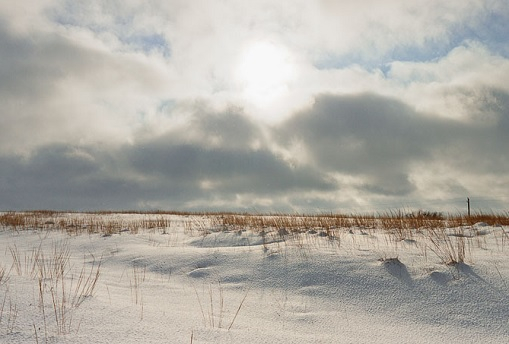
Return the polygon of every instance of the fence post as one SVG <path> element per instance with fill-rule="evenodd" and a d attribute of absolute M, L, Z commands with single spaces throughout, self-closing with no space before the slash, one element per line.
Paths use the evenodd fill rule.
<path fill-rule="evenodd" d="M 470 217 L 470 200 L 467 196 L 467 201 L 468 213 L 468 217 Z"/>

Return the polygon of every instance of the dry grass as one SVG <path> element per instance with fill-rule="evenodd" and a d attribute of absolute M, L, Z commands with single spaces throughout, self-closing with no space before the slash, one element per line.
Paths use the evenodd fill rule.
<path fill-rule="evenodd" d="M 182 227 L 188 235 L 206 236 L 213 232 L 221 232 L 250 230 L 261 235 L 267 241 L 262 245 L 265 252 L 271 252 L 270 242 L 283 242 L 303 248 L 308 244 L 321 243 L 315 237 L 327 237 L 336 249 L 340 249 L 343 238 L 350 233 L 359 233 L 371 238 L 385 233 L 384 241 L 394 247 L 394 253 L 398 250 L 401 242 L 414 242 L 419 241 L 425 258 L 430 250 L 445 264 L 459 263 L 471 258 L 470 252 L 474 241 L 482 248 L 484 239 L 479 237 L 469 238 L 463 236 L 463 232 L 474 228 L 474 224 L 481 222 L 491 226 L 509 226 L 509 213 L 477 212 L 469 217 L 463 214 L 445 214 L 437 212 L 421 211 L 412 212 L 397 210 L 379 213 L 365 214 L 317 214 L 313 215 L 299 214 L 193 213 L 169 212 L 113 212 L 69 213 L 46 211 L 18 212 L 0 213 L 0 225 L 4 228 L 20 231 L 28 230 L 45 231 L 62 231 L 70 235 L 90 235 L 97 234 L 105 236 L 117 235 L 125 233 L 136 234 L 143 232 L 158 234 L 170 234 L 173 228 Z M 35 248 L 25 259 L 21 259 L 17 247 L 9 247 L 13 261 L 11 269 L 19 275 L 26 273 L 32 275 L 41 268 L 34 263 L 40 259 L 41 252 Z M 509 238 L 509 234 L 504 230 L 493 232 L 496 237 L 497 244 L 503 249 Z M 139 288 L 134 280 L 135 300 L 139 302 Z M 67 252 L 54 252 L 53 257 L 65 257 Z M 44 273 L 57 278 L 58 271 L 48 271 Z M 57 262 L 55 266 L 62 266 L 63 262 Z"/>
<path fill-rule="evenodd" d="M 493 235 L 499 249 L 503 250 L 509 240 L 509 234 L 506 229 L 496 227 L 509 225 L 509 213 L 475 213 L 469 217 L 462 214 L 446 214 L 422 211 L 412 212 L 396 211 L 368 214 L 268 214 L 264 215 L 227 213 L 190 214 L 157 212 L 152 214 L 138 212 L 136 216 L 130 216 L 131 212 L 69 213 L 44 211 L 0 213 L 0 230 L 27 231 L 34 231 L 40 234 L 50 231 L 59 231 L 68 235 L 100 235 L 104 236 L 147 233 L 153 236 L 170 234 L 173 228 L 183 228 L 187 234 L 206 236 L 214 232 L 241 232 L 250 230 L 260 235 L 264 241 L 262 246 L 266 255 L 277 251 L 281 242 L 282 247 L 292 246 L 302 253 L 309 247 L 339 250 L 378 251 L 383 260 L 398 258 L 398 250 L 407 245 L 421 249 L 424 260 L 431 251 L 435 261 L 448 265 L 454 265 L 473 262 L 472 252 L 475 247 L 485 249 L 487 235 Z M 0 265 L 0 286 L 6 291 L 0 299 L 0 323 L 9 333 L 15 330 L 20 309 L 8 293 L 10 280 L 19 278 L 32 282 L 37 299 L 32 313 L 39 312 L 42 324 L 33 323 L 36 340 L 49 338 L 53 333 L 62 334 L 80 330 L 75 314 L 80 305 L 92 296 L 100 278 L 101 260 L 88 262 L 84 261 L 81 267 L 72 266 L 70 246 L 66 240 L 53 242 L 51 246 L 43 245 L 44 239 L 41 235 L 41 244 L 29 250 L 23 250 L 15 245 L 9 246 L 5 256 L 10 256 L 10 268 Z M 231 301 L 220 282 L 203 287 L 201 293 L 194 288 L 205 327 L 231 329 L 234 324 L 247 296 L 247 291 L 242 300 Z M 146 266 L 133 264 L 129 284 L 133 303 L 141 306 L 141 317 L 143 320 L 143 284 L 146 278 Z M 481 222 L 493 227 L 486 231 L 476 224 Z"/>
<path fill-rule="evenodd" d="M 455 265 L 461 263 L 465 263 L 465 259 L 469 256 L 470 250 L 469 241 L 460 230 L 456 230 L 451 234 L 448 233 L 443 229 L 428 231 L 430 245 L 429 247 L 441 260 L 445 265 Z"/>
<path fill-rule="evenodd" d="M 204 288 L 200 293 L 194 285 L 193 286 L 202 317 L 204 326 L 207 326 L 213 328 L 225 328 L 229 331 L 233 326 L 248 295 L 248 290 L 244 295 L 239 304 L 228 325 L 224 324 L 226 314 L 230 313 L 227 308 L 225 294 L 225 290 L 220 282 L 218 280 L 217 284 L 209 284 L 208 288 Z"/>
<path fill-rule="evenodd" d="M 111 235 L 126 232 L 137 234 L 140 230 L 158 231 L 166 235 L 172 226 L 171 215 L 179 215 L 188 220 L 183 225 L 191 232 L 195 230 L 202 231 L 211 230 L 218 231 L 238 229 L 251 229 L 260 231 L 269 228 L 278 230 L 283 229 L 289 232 L 300 233 L 313 229 L 318 229 L 328 231 L 338 228 L 349 229 L 381 229 L 387 232 L 392 232 L 403 237 L 408 230 L 451 228 L 474 225 L 480 221 L 492 226 L 502 226 L 509 225 L 509 212 L 498 213 L 490 212 L 476 212 L 469 217 L 462 214 L 447 214 L 426 211 L 408 212 L 400 210 L 390 211 L 374 214 L 320 214 L 316 215 L 294 214 L 268 214 L 220 213 L 156 212 L 151 213 L 130 211 L 114 212 L 106 211 L 82 213 L 45 211 L 11 212 L 0 213 L 0 226 L 18 231 L 27 230 L 60 230 L 72 234 L 94 234 Z M 129 217 L 128 214 L 140 214 L 144 216 Z"/>
<path fill-rule="evenodd" d="M 19 228 L 24 228 L 26 225 L 26 221 L 27 217 L 24 213 L 8 212 L 1 215 L 0 216 L 0 225 L 6 227 L 16 230 Z"/>
<path fill-rule="evenodd" d="M 0 266 L 0 286 L 6 283 L 9 279 L 9 275 L 8 270 L 7 272 L 5 268 L 1 263 Z"/>
<path fill-rule="evenodd" d="M 145 282 L 146 276 L 146 266 L 139 266 L 133 263 L 132 270 L 132 275 L 130 281 L 130 286 L 132 299 L 135 304 L 142 304 L 142 298 L 143 300 L 141 286 Z"/>
<path fill-rule="evenodd" d="M 92 262 L 84 261 L 82 267 L 78 270 L 70 264 L 71 256 L 70 246 L 67 241 L 57 241 L 52 243 L 50 247 L 45 247 L 42 240 L 39 246 L 27 251 L 20 251 L 16 245 L 9 246 L 12 262 L 11 271 L 15 272 L 18 277 L 27 283 L 32 283 L 34 290 L 37 290 L 38 304 L 33 305 L 32 313 L 36 314 L 38 310 L 42 317 L 43 326 L 37 326 L 44 329 L 44 338 L 48 338 L 49 333 L 48 326 L 49 319 L 55 325 L 56 334 L 63 334 L 70 333 L 74 328 L 79 329 L 79 324 L 75 327 L 73 320 L 74 313 L 86 299 L 92 296 L 100 276 L 101 261 L 97 262 L 94 258 Z M 18 312 L 17 304 L 9 299 L 7 331 L 12 331 Z M 2 308 L 2 315 L 6 306 L 5 297 Z M 3 273 L 1 280 L 9 278 Z M 0 272 L 4 271 L 3 266 Z"/>

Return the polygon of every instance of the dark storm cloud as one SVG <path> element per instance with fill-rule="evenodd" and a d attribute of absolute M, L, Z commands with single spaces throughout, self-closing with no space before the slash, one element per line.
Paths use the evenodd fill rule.
<path fill-rule="evenodd" d="M 461 147 L 461 154 L 452 154 L 455 152 L 448 152 L 447 158 L 460 169 L 480 174 L 487 173 L 503 176 L 505 176 L 509 170 L 509 156 L 507 148 L 509 147 L 509 93 L 499 90 L 494 89 L 485 91 L 486 97 L 490 98 L 489 104 L 483 107 L 479 105 L 480 111 L 473 112 L 467 129 L 462 132 L 458 132 L 456 136 L 451 139 L 456 139 L 458 147 Z"/>
<path fill-rule="evenodd" d="M 32 156 L 28 158 L 14 156 L 0 157 L 0 191 L 0 209 L 4 210 L 31 209 L 59 209 L 82 210 L 107 209 L 140 209 L 140 201 L 158 199 L 164 196 L 173 195 L 180 197 L 184 192 L 185 185 L 180 186 L 176 183 L 162 183 L 156 180 L 140 180 L 131 176 L 126 165 L 111 152 L 99 151 L 90 147 L 86 148 L 80 147 L 80 154 L 74 155 L 77 148 L 66 145 L 50 145 L 33 152 Z"/>
<path fill-rule="evenodd" d="M 350 96 L 323 95 L 318 97 L 311 109 L 301 112 L 280 127 L 279 137 L 283 145 L 290 145 L 293 140 L 302 141 L 313 161 L 322 172 L 335 172 L 363 177 L 367 180 L 363 187 L 365 192 L 388 195 L 403 195 L 411 193 L 415 188 L 409 178 L 409 174 L 414 164 L 439 163 L 451 165 L 451 169 L 472 166 L 466 171 L 461 171 L 462 175 L 473 173 L 484 173 L 493 168 L 497 170 L 508 167 L 505 150 L 509 145 L 507 136 L 508 110 L 507 94 L 492 89 L 489 93 L 497 98 L 498 110 L 492 123 L 487 123 L 482 119 L 474 119 L 468 123 L 418 113 L 400 101 L 372 94 L 365 94 Z"/>
<path fill-rule="evenodd" d="M 33 152 L 30 157 L 10 156 L 0 157 L 0 209 L 4 210 L 31 209 L 58 209 L 81 210 L 114 208 L 127 209 L 136 208 L 138 199 L 132 195 L 140 195 L 143 191 L 137 183 L 125 175 L 119 173 L 119 168 L 109 153 L 89 147 L 77 147 L 56 144 L 43 147 Z"/>
<path fill-rule="evenodd" d="M 334 185 L 320 178 L 320 174 L 308 168 L 293 169 L 287 163 L 278 158 L 271 152 L 264 150 L 231 150 L 227 151 L 208 149 L 204 147 L 189 145 L 168 145 L 161 142 L 157 142 L 143 148 L 139 147 L 128 152 L 131 162 L 138 173 L 151 176 L 170 182 L 188 184 L 191 188 L 198 186 L 200 182 L 208 181 L 213 184 L 218 183 L 217 191 L 221 193 L 249 193 L 261 195 L 266 194 L 276 194 L 293 190 L 323 190 L 330 189 Z"/>
<path fill-rule="evenodd" d="M 240 108 L 231 107 L 221 112 L 216 112 L 207 108 L 206 104 L 196 103 L 187 107 L 192 112 L 192 116 L 184 127 L 178 132 L 172 132 L 172 134 L 155 140 L 163 140 L 165 144 L 188 142 L 196 142 L 208 147 L 211 145 L 227 150 L 245 149 L 262 138 L 260 128 L 254 123 L 248 119 Z"/>
<path fill-rule="evenodd" d="M 503 187 L 509 161 L 506 150 L 509 145 L 509 94 L 498 90 L 487 90 L 490 100 L 487 112 L 476 112 L 466 121 L 451 120 L 418 113 L 398 100 L 370 94 L 350 96 L 322 95 L 316 98 L 314 105 L 273 129 L 266 135 L 236 108 L 213 113 L 198 105 L 184 128 L 116 147 L 89 145 L 56 144 L 43 146 L 26 156 L 4 154 L 0 159 L 0 209 L 52 208 L 57 209 L 145 209 L 150 208 L 185 209 L 245 209 L 260 199 L 276 200 L 274 204 L 257 210 L 330 209 L 331 202 L 347 209 L 349 200 L 334 200 L 330 196 L 354 191 L 367 199 L 376 195 L 399 197 L 412 194 L 417 187 L 411 177 L 416 165 L 425 171 L 439 165 L 449 174 L 438 181 L 427 180 L 456 197 L 467 193 L 465 180 L 470 181 L 489 175 L 499 181 L 496 187 Z M 291 165 L 270 148 L 270 139 L 265 143 L 263 137 L 276 138 L 279 146 L 290 149 L 293 142 L 299 142 L 307 152 L 308 162 Z M 362 182 L 334 181 L 330 178 L 335 174 L 360 178 Z"/>
<path fill-rule="evenodd" d="M 263 135 L 260 129 L 239 112 L 238 108 L 218 113 L 208 112 L 199 107 L 187 126 L 175 133 L 171 132 L 159 137 L 146 140 L 134 146 L 125 146 L 120 155 L 125 157 L 129 166 L 135 173 L 150 176 L 154 179 L 185 186 L 190 190 L 200 190 L 200 195 L 215 192 L 221 195 L 233 194 L 275 195 L 285 192 L 303 190 L 329 190 L 335 187 L 322 173 L 309 167 L 294 168 L 267 148 L 263 141 Z M 257 148 L 251 145 L 258 142 Z M 210 185 L 204 188 L 204 183 Z"/>
<path fill-rule="evenodd" d="M 4 155 L 0 157 L 0 209 L 52 208 L 57 209 L 145 209 L 156 208 L 179 209 L 245 209 L 260 199 L 273 199 L 277 203 L 257 210 L 330 209 L 331 202 L 347 209 L 348 199 L 334 201 L 330 198 L 334 193 L 344 194 L 353 190 L 368 199 L 374 195 L 397 197 L 411 194 L 417 189 L 411 177 L 417 165 L 424 170 L 441 165 L 451 175 L 436 182 L 442 190 L 451 192 L 451 197 L 466 193 L 465 185 L 456 179 L 455 174 L 473 181 L 486 175 L 499 176 L 502 187 L 509 163 L 506 150 L 509 145 L 509 95 L 499 90 L 489 90 L 490 104 L 497 105 L 488 118 L 476 115 L 464 122 L 420 114 L 397 100 L 371 94 L 351 96 L 320 95 L 312 107 L 299 113 L 269 133 L 268 137 L 277 138 L 279 146 L 289 148 L 296 140 L 305 147 L 309 161 L 292 165 L 271 150 L 268 142 L 253 146 L 252 142 L 261 141 L 264 136 L 259 128 L 235 109 L 214 113 L 198 107 L 185 128 L 117 147 L 56 144 L 41 147 L 28 156 Z M 334 173 L 361 178 L 361 183 L 337 182 L 330 179 Z"/>
<path fill-rule="evenodd" d="M 269 150 L 263 142 L 263 135 L 259 127 L 243 116 L 240 110 L 234 108 L 219 113 L 208 112 L 199 105 L 188 125 L 177 132 L 172 132 L 157 138 L 151 138 L 134 146 L 125 146 L 121 155 L 126 157 L 129 165 L 138 173 L 173 182 L 186 184 L 191 190 L 204 182 L 208 182 L 212 185 L 218 185 L 217 192 L 231 194 L 241 193 L 264 194 L 275 194 L 295 190 L 327 190 L 335 187 L 320 172 L 308 167 L 295 168 Z M 252 148 L 252 144 L 258 142 L 258 148 Z"/>
<path fill-rule="evenodd" d="M 182 142 L 183 138 L 171 133 L 131 145 L 124 145 L 119 148 L 79 147 L 68 145 L 53 145 L 40 148 L 28 157 L 10 156 L 0 157 L 1 190 L 0 209 L 52 208 L 57 209 L 116 209 L 147 208 L 154 204 L 165 208 L 184 209 L 187 202 L 223 199 L 231 202 L 226 209 L 242 208 L 243 204 L 235 204 L 235 196 L 240 195 L 251 195 L 248 197 L 275 197 L 295 192 L 335 189 L 335 184 L 327 180 L 323 174 L 309 167 L 294 168 L 266 148 L 252 149 L 246 144 L 258 131 L 250 122 L 231 113 L 221 114 L 213 114 L 199 122 L 194 122 L 194 131 L 205 135 L 202 142 Z M 221 147 L 211 147 L 208 143 L 207 134 L 221 137 Z"/>
<path fill-rule="evenodd" d="M 370 181 L 364 186 L 368 191 L 378 193 L 404 194 L 413 190 L 405 172 L 411 162 L 429 156 L 431 147 L 425 143 L 431 136 L 439 139 L 446 133 L 445 128 L 438 126 L 431 126 L 426 119 L 416 116 L 411 109 L 399 102 L 373 95 L 349 96 L 343 97 L 324 95 L 317 98 L 312 109 L 298 115 L 282 126 L 283 137 L 289 142 L 296 139 L 303 140 L 313 159 L 321 168 L 331 171 L 368 177 Z"/>

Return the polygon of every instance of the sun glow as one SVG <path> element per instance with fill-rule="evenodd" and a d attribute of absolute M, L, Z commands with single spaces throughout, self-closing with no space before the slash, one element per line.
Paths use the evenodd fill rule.
<path fill-rule="evenodd" d="M 267 105 L 283 95 L 288 91 L 288 84 L 294 77 L 294 67 L 289 52 L 284 48 L 268 42 L 257 42 L 248 46 L 242 54 L 235 74 L 243 90 L 243 94 L 247 100 L 254 103 L 259 106 Z"/>

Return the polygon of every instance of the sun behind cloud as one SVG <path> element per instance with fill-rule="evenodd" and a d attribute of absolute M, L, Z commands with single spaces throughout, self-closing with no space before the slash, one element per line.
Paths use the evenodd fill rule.
<path fill-rule="evenodd" d="M 235 76 L 241 88 L 244 98 L 248 101 L 260 107 L 265 107 L 269 105 L 285 94 L 288 90 L 288 84 L 295 76 L 295 66 L 292 60 L 291 54 L 283 47 L 267 41 L 258 41 L 248 45 L 242 52 L 238 63 L 235 70 Z"/>

